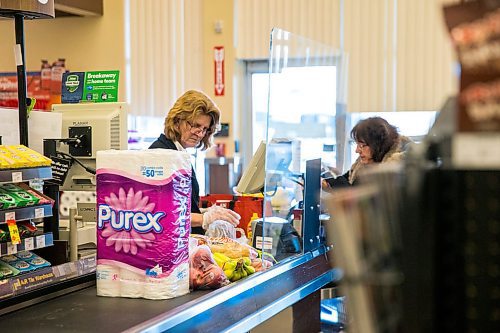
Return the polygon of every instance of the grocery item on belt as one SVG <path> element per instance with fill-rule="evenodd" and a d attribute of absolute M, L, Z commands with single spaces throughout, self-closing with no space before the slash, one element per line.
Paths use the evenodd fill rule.
<path fill-rule="evenodd" d="M 97 217 L 97 294 L 101 296 L 164 299 L 180 296 L 189 293 L 189 260 L 188 241 L 190 230 L 191 163 L 189 153 L 164 149 L 152 149 L 144 151 L 98 151 L 97 156 Z"/>

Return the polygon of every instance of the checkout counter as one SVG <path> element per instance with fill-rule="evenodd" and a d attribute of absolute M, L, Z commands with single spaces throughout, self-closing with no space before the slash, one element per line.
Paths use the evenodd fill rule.
<path fill-rule="evenodd" d="M 95 261 L 88 258 L 59 266 L 65 271 L 76 271 L 76 274 L 64 276 L 31 293 L 21 295 L 11 302 L 3 302 L 0 309 L 2 329 L 13 331 L 53 332 L 57 331 L 74 332 L 104 331 L 113 332 L 247 332 L 287 308 L 292 306 L 293 318 L 293 332 L 309 332 L 321 330 L 320 315 L 321 288 L 340 279 L 341 272 L 331 268 L 327 255 L 330 248 L 319 241 L 319 194 L 319 186 L 320 160 L 315 160 L 308 164 L 305 181 L 304 221 L 302 229 L 302 253 L 292 253 L 270 268 L 216 290 L 198 290 L 173 299 L 159 300 L 101 297 L 97 296 L 95 281 Z M 62 270 L 54 267 L 51 272 Z"/>
<path fill-rule="evenodd" d="M 85 288 L 3 315 L 1 318 L 3 330 L 16 331 L 56 332 L 54 331 L 78 332 L 102 331 L 111 332 L 246 332 L 290 306 L 293 312 L 293 332 L 320 331 L 320 288 L 340 278 L 340 272 L 331 268 L 326 253 L 329 248 L 321 247 L 316 250 L 288 258 L 270 269 L 263 271 L 219 289 L 211 291 L 195 291 L 183 296 L 166 300 L 155 300 L 101 297 L 96 296 L 95 279 L 88 282 Z M 55 295 L 44 295 L 47 299 Z"/>

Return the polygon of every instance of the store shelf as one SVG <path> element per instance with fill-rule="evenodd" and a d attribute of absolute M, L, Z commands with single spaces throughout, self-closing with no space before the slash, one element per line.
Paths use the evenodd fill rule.
<path fill-rule="evenodd" d="M 17 221 L 39 218 L 49 217 L 52 216 L 52 204 L 46 204 L 42 205 L 16 208 L 4 210 L 0 210 L 0 223 L 6 223 L 6 216 L 10 213 L 14 213 L 15 215 L 14 219 Z"/>
<path fill-rule="evenodd" d="M 25 168 L 13 169 L 0 169 L 0 183 L 17 183 L 26 181 L 34 179 L 52 179 L 52 170 L 50 166 L 46 166 L 44 167 Z"/>
<path fill-rule="evenodd" d="M 67 280 L 94 273 L 96 266 L 96 259 L 95 258 L 86 258 L 73 262 L 65 263 L 61 265 L 51 267 L 47 267 L 23 274 L 4 280 L 0 280 L 0 314 L 2 314 L 3 302 L 17 296 L 43 289 Z"/>
<path fill-rule="evenodd" d="M 38 235 L 31 237 L 29 237 L 22 239 L 20 244 L 12 244 L 11 242 L 5 243 L 0 244 L 0 257 L 6 255 L 14 254 L 21 251 L 27 251 L 35 249 L 38 249 L 54 245 L 53 244 L 53 233 L 48 233 L 44 234 Z"/>

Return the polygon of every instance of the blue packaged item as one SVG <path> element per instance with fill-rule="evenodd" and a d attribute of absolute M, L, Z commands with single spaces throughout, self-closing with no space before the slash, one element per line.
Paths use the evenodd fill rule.
<path fill-rule="evenodd" d="M 37 269 L 42 267 L 46 267 L 50 266 L 50 263 L 41 257 L 35 256 L 35 257 L 28 260 L 28 263 L 33 266 Z"/>
<path fill-rule="evenodd" d="M 35 270 L 36 268 L 28 263 L 28 262 L 21 260 L 20 260 L 10 263 L 11 266 L 23 273 Z"/>
<path fill-rule="evenodd" d="M 18 259 L 25 260 L 31 259 L 35 257 L 35 254 L 32 253 L 28 251 L 23 251 L 15 254 L 15 255 Z"/>

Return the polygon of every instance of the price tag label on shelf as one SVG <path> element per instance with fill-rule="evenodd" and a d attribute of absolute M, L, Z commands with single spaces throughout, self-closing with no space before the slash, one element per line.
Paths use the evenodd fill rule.
<path fill-rule="evenodd" d="M 40 208 L 35 208 L 34 217 L 37 218 L 43 218 L 44 216 L 44 208 L 42 207 L 38 207 Z"/>
<path fill-rule="evenodd" d="M 41 248 L 45 247 L 45 237 L 44 235 L 40 235 L 36 237 L 36 248 Z"/>
<path fill-rule="evenodd" d="M 12 243 L 16 245 L 21 243 L 21 241 L 18 228 L 16 223 L 15 220 L 9 219 L 8 218 L 7 223 L 10 235 L 11 241 Z"/>
<path fill-rule="evenodd" d="M 25 248 L 26 251 L 33 250 L 34 248 L 34 238 L 30 237 L 24 240 Z"/>
<path fill-rule="evenodd" d="M 15 221 L 15 212 L 6 212 L 5 215 L 5 219 L 6 221 L 13 220 Z"/>
<path fill-rule="evenodd" d="M 14 183 L 18 183 L 23 181 L 22 176 L 22 172 L 12 172 L 12 180 Z"/>
<path fill-rule="evenodd" d="M 14 254 L 18 252 L 17 249 L 17 245 L 12 243 L 13 242 L 9 242 L 8 244 L 7 242 L 7 253 L 10 254 Z"/>

